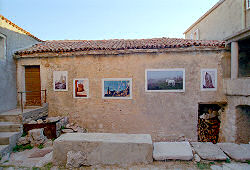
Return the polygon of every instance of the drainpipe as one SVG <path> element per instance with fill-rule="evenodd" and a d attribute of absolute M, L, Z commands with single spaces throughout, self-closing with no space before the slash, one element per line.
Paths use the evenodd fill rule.
<path fill-rule="evenodd" d="M 242 25 L 242 29 L 245 29 L 246 27 L 246 0 L 242 0 L 242 18 L 241 16 L 242 23 L 241 21 Z"/>
<path fill-rule="evenodd" d="M 232 42 L 231 45 L 231 80 L 239 78 L 238 77 L 238 71 L 239 63 L 238 65 L 239 59 L 239 49 L 238 42 Z"/>

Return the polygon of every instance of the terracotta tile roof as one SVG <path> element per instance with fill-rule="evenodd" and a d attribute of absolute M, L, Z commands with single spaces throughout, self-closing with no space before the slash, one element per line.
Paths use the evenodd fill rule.
<path fill-rule="evenodd" d="M 41 40 L 33 35 L 27 31 L 18 26 L 6 18 L 4 16 L 0 15 L 0 18 L 6 22 L 10 25 L 17 29 L 21 31 L 25 34 L 41 42 L 43 40 Z"/>
<path fill-rule="evenodd" d="M 154 38 L 152 39 L 136 39 L 132 40 L 128 39 L 126 40 L 122 39 L 102 40 L 68 40 L 46 41 L 37 44 L 27 49 L 18 51 L 17 50 L 16 55 L 21 55 L 39 53 L 48 53 L 67 52 L 88 51 L 95 50 L 100 51 L 98 50 L 107 51 L 116 50 L 139 49 L 155 49 L 178 48 L 183 48 L 195 46 L 210 47 L 214 47 L 225 48 L 225 42 L 221 41 L 214 41 L 210 40 L 206 41 L 202 40 L 190 40 L 186 39 L 166 38 Z"/>

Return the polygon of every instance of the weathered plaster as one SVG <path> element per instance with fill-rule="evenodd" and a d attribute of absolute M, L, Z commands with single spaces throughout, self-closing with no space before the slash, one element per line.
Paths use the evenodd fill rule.
<path fill-rule="evenodd" d="M 16 64 L 14 60 L 13 59 L 13 55 L 16 50 L 27 47 L 31 46 L 33 44 L 37 43 L 38 41 L 25 34 L 21 34 L 17 32 L 9 30 L 0 26 L 0 33 L 6 36 L 6 43 L 7 41 L 6 48 L 6 58 L 0 59 L 0 112 L 5 111 L 16 108 L 17 101 L 16 80 Z"/>
<path fill-rule="evenodd" d="M 92 55 L 64 57 L 54 57 L 26 58 L 17 60 L 18 84 L 18 90 L 24 89 L 23 84 L 22 73 L 25 65 L 40 65 L 41 89 L 47 89 L 49 108 L 49 116 L 61 115 L 70 117 L 71 121 L 77 122 L 91 132 L 136 133 L 147 133 L 151 134 L 154 140 L 162 140 L 177 139 L 183 135 L 193 141 L 197 141 L 197 129 L 198 103 L 203 102 L 225 102 L 226 98 L 223 92 L 223 76 L 221 62 L 226 52 L 222 51 L 192 51 L 188 52 L 148 53 L 116 55 Z M 180 93 L 159 93 L 145 92 L 145 69 L 158 69 L 179 68 L 185 68 L 186 82 L 185 92 Z M 114 100 L 102 99 L 102 78 L 132 78 L 133 84 L 133 100 Z M 216 68 L 218 71 L 218 87 L 217 91 L 209 92 L 200 92 L 200 68 Z M 73 98 L 73 78 L 89 78 L 89 93 L 90 97 L 87 99 L 77 99 Z M 68 71 L 68 83 L 69 87 L 67 92 L 53 92 L 53 71 Z"/>

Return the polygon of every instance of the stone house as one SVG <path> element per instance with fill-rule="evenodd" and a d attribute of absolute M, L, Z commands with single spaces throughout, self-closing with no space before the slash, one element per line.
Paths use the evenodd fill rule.
<path fill-rule="evenodd" d="M 14 58 L 13 60 L 13 55 L 16 50 L 18 50 L 29 47 L 39 42 L 41 42 L 41 40 L 36 37 L 32 35 L 28 32 L 19 27 L 15 24 L 10 21 L 6 18 L 4 16 L 0 15 L 0 112 L 2 112 L 16 108 L 17 104 L 16 78 L 16 64 Z"/>
<path fill-rule="evenodd" d="M 231 67 L 231 71 L 230 78 L 225 78 L 223 81 L 224 90 L 227 98 L 229 110 L 227 114 L 228 118 L 224 126 L 225 126 L 224 133 L 231 133 L 231 136 L 226 137 L 226 141 L 246 142 L 250 140 L 250 101 L 249 97 L 250 93 L 250 32 L 250 0 L 221 0 L 216 4 L 193 24 L 184 32 L 186 39 L 212 40 L 224 40 L 226 44 L 231 50 L 231 59 L 227 61 L 230 62 L 226 64 Z"/>
<path fill-rule="evenodd" d="M 27 85 L 25 78 L 26 73 L 27 69 L 31 68 L 38 71 L 37 78 L 33 77 L 40 88 L 47 90 L 47 101 L 49 104 L 49 116 L 69 116 L 71 120 L 86 128 L 91 132 L 134 133 L 147 133 L 152 135 L 153 140 L 158 141 L 169 140 L 181 140 L 185 137 L 192 141 L 198 141 L 198 118 L 200 115 L 199 110 L 203 109 L 210 105 L 222 108 L 221 117 L 221 126 L 219 130 L 219 141 L 230 141 L 232 134 L 224 130 L 227 125 L 228 120 L 227 113 L 229 112 L 227 103 L 227 99 L 223 87 L 223 80 L 230 77 L 230 67 L 226 64 L 230 62 L 230 52 L 222 41 L 199 41 L 169 38 L 157 38 L 153 39 L 119 40 L 72 40 L 50 41 L 41 42 L 27 49 L 16 51 L 15 56 L 17 64 L 17 87 L 18 91 L 25 91 Z M 170 89 L 179 85 L 182 87 L 178 90 L 155 90 L 149 89 L 149 72 L 159 71 L 156 77 L 169 71 L 171 72 L 167 74 L 174 74 L 181 73 L 181 76 L 173 77 L 169 80 L 164 79 L 164 86 Z M 104 93 L 110 89 L 104 85 L 118 79 L 131 89 L 128 97 L 122 98 L 125 100 L 109 97 L 105 97 Z M 203 75 L 201 74 L 203 69 L 214 70 L 213 84 L 217 87 L 210 90 L 204 90 L 201 84 L 203 81 Z M 40 101 L 45 100 L 42 94 Z M 83 91 L 84 86 L 87 92 Z M 87 97 L 77 97 L 78 95 Z M 82 83 L 79 87 L 78 83 Z"/>

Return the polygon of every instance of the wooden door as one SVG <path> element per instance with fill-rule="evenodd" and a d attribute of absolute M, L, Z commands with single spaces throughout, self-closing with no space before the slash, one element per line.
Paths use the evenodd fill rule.
<path fill-rule="evenodd" d="M 25 82 L 26 100 L 26 106 L 41 106 L 41 90 L 40 73 L 40 66 L 25 66 Z"/>

